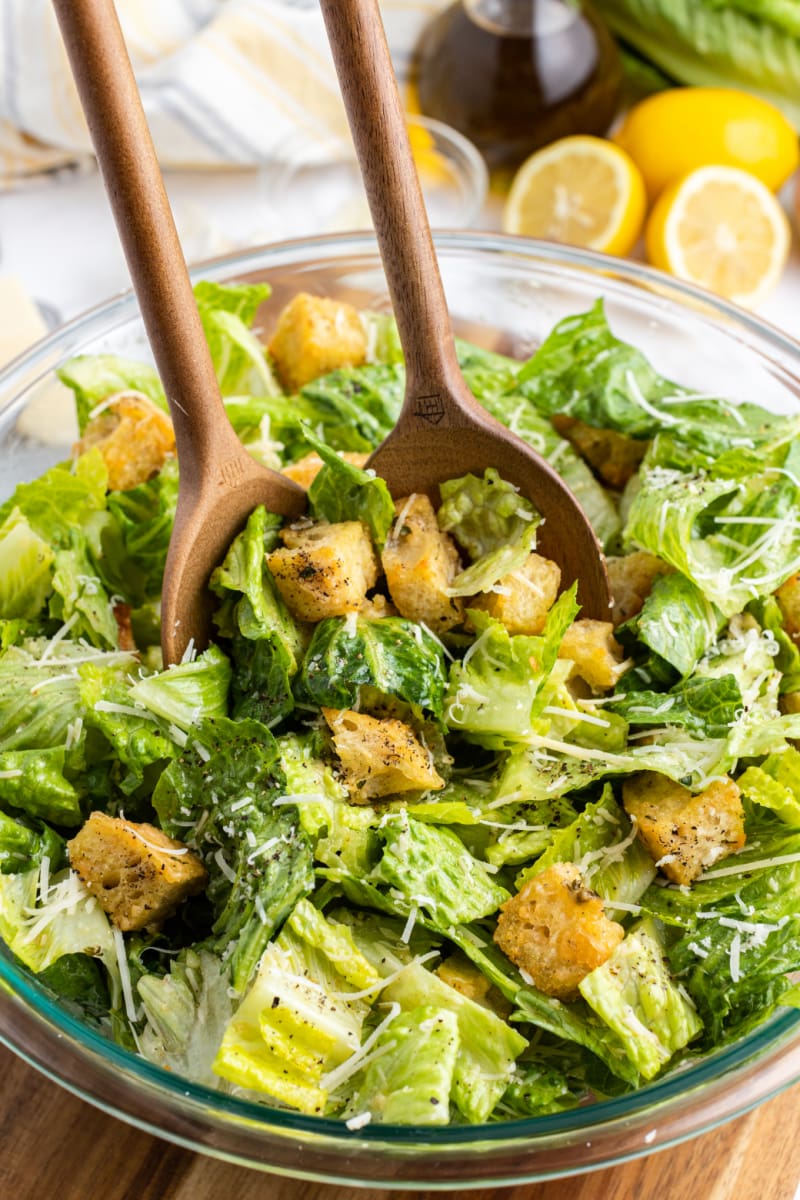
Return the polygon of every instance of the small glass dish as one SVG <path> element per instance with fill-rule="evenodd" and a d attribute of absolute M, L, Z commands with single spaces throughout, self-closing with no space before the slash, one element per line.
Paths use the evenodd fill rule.
<path fill-rule="evenodd" d="M 266 225 L 274 237 L 293 237 L 313 233 L 325 234 L 371 228 L 372 224 L 353 144 L 348 135 L 315 143 L 295 133 L 278 147 L 273 161 L 261 171 Z M 435 228 L 464 229 L 475 225 L 488 191 L 488 172 L 481 154 L 465 136 L 439 121 L 419 115 L 407 116 L 411 144 L 431 225 Z"/>

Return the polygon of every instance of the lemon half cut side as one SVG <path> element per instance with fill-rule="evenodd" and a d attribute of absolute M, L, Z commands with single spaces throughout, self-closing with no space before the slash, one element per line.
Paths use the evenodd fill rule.
<path fill-rule="evenodd" d="M 643 178 L 629 155 L 614 144 L 599 138 L 579 135 L 561 139 L 538 151 L 523 163 L 515 176 L 504 207 L 503 230 L 508 233 L 545 239 L 620 255 L 628 253 L 638 239 L 645 215 L 646 199 Z"/>
<path fill-rule="evenodd" d="M 646 228 L 646 248 L 650 262 L 680 278 L 704 287 L 745 307 L 756 307 L 774 288 L 786 264 L 791 238 L 788 220 L 780 204 L 763 182 L 742 169 L 723 165 L 709 165 L 693 171 L 662 193 L 651 214 Z"/>

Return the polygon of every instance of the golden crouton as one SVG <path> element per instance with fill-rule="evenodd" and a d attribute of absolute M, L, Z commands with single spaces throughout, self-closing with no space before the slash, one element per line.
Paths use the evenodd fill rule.
<path fill-rule="evenodd" d="M 460 598 L 447 596 L 447 589 L 460 569 L 458 551 L 450 536 L 440 530 L 432 504 L 424 494 L 413 494 L 395 502 L 398 517 L 383 550 L 382 561 L 391 598 L 401 615 L 409 619 L 422 622 L 439 634 L 463 621 L 463 604 Z"/>
<path fill-rule="evenodd" d="M 366 526 L 360 520 L 329 524 L 319 524 L 285 528 L 281 535 L 286 545 L 267 554 L 267 565 L 288 608 L 297 619 L 312 622 L 358 610 L 364 602 L 367 591 L 375 585 L 378 577 L 378 561 Z"/>
<path fill-rule="evenodd" d="M 775 595 L 781 611 L 786 632 L 791 636 L 794 641 L 800 641 L 800 572 L 791 576 L 776 590 Z"/>
<path fill-rule="evenodd" d="M 596 691 L 611 689 L 630 664 L 625 660 L 623 649 L 613 636 L 613 626 L 611 622 L 582 619 L 573 622 L 564 635 L 559 650 L 559 657 L 571 660 L 574 665 L 572 673 L 581 677 Z"/>
<path fill-rule="evenodd" d="M 207 883 L 207 873 L 198 857 L 188 848 L 147 823 L 135 823 L 94 811 L 76 836 L 67 844 L 71 865 L 114 924 L 122 931 L 158 928 L 186 898 L 203 890 Z"/>
<path fill-rule="evenodd" d="M 557 431 L 569 441 L 578 453 L 594 470 L 606 484 L 615 489 L 622 490 L 638 469 L 647 449 L 647 442 L 634 439 L 612 430 L 596 428 L 571 417 L 555 416 L 552 422 Z"/>
<path fill-rule="evenodd" d="M 779 709 L 782 714 L 795 714 L 800 713 L 800 692 L 791 692 L 785 693 L 779 697 Z"/>
<path fill-rule="evenodd" d="M 560 569 L 556 563 L 535 553 L 531 553 L 522 568 L 503 576 L 494 592 L 480 594 L 468 602 L 469 607 L 482 610 L 503 624 L 511 635 L 535 635 L 541 633 L 544 628 L 548 612 L 557 597 L 561 579 Z"/>
<path fill-rule="evenodd" d="M 376 620 L 398 615 L 396 610 L 389 600 L 383 594 L 377 593 L 372 597 L 364 599 L 359 609 L 359 615 L 368 620 Z"/>
<path fill-rule="evenodd" d="M 323 708 L 322 712 L 331 730 L 333 743 L 342 765 L 346 786 L 354 803 L 367 803 L 376 798 L 411 791 L 441 789 L 445 783 L 436 770 L 431 756 L 408 725 L 394 718 L 380 719 L 354 711 Z"/>
<path fill-rule="evenodd" d="M 715 781 L 699 794 L 693 795 L 687 788 L 655 772 L 642 772 L 625 781 L 623 788 L 623 804 L 630 817 L 636 820 L 639 836 L 657 865 L 670 880 L 681 885 L 690 884 L 705 869 L 744 846 L 746 841 L 739 787 L 730 779 Z"/>
<path fill-rule="evenodd" d="M 477 967 L 462 952 L 456 951 L 441 962 L 435 972 L 441 980 L 469 999 L 505 1017 L 512 1011 L 512 1006 Z"/>
<path fill-rule="evenodd" d="M 546 994 L 563 999 L 576 996 L 578 985 L 585 976 L 608 959 L 624 936 L 623 927 L 606 917 L 600 897 L 586 885 L 577 866 L 568 862 L 558 862 L 547 868 L 525 884 L 520 892 L 502 905 L 494 940 L 529 981 Z"/>
<path fill-rule="evenodd" d="M 281 473 L 289 478 L 300 486 L 307 490 L 323 466 L 323 460 L 315 451 L 306 455 L 297 461 L 282 468 Z M 358 452 L 344 452 L 339 455 L 344 461 L 356 467 L 363 468 L 368 460 L 369 454 Z"/>
<path fill-rule="evenodd" d="M 74 446 L 73 453 L 79 455 L 96 446 L 102 455 L 108 472 L 108 486 L 111 491 L 128 490 L 146 482 L 160 471 L 166 459 L 175 454 L 175 438 L 170 418 L 146 396 L 137 392 L 121 393 L 109 400 L 98 415 L 88 422 L 82 437 Z"/>
<path fill-rule="evenodd" d="M 672 573 L 673 568 L 662 560 L 646 551 L 636 551 L 631 554 L 619 557 L 608 557 L 607 563 L 610 591 L 613 603 L 611 615 L 614 628 L 639 613 L 656 580 L 660 575 Z"/>
<path fill-rule="evenodd" d="M 281 312 L 276 329 L 269 346 L 282 384 L 287 391 L 294 392 L 313 380 L 338 368 L 357 366 L 365 361 L 367 350 L 367 335 L 357 310 L 349 304 L 299 292 Z"/>

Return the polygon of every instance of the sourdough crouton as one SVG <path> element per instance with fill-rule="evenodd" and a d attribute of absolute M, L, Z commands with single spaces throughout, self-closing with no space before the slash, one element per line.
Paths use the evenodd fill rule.
<path fill-rule="evenodd" d="M 645 551 L 636 551 L 631 554 L 619 557 L 608 557 L 607 563 L 610 591 L 612 599 L 612 621 L 615 628 L 640 612 L 645 600 L 649 595 L 659 575 L 673 573 L 673 568 L 658 557 Z"/>
<path fill-rule="evenodd" d="M 382 561 L 391 598 L 401 615 L 412 620 L 423 622 L 438 634 L 447 630 L 463 621 L 463 604 L 460 598 L 447 596 L 447 590 L 460 568 L 458 551 L 451 537 L 439 529 L 434 509 L 427 495 L 413 494 L 395 502 L 398 517 L 383 550 Z"/>
<path fill-rule="evenodd" d="M 559 651 L 559 657 L 571 660 L 574 664 L 572 673 L 581 677 L 596 691 L 606 690 L 613 687 L 629 665 L 625 659 L 623 649 L 613 636 L 613 626 L 611 622 L 581 619 L 573 622 L 564 635 Z"/>
<path fill-rule="evenodd" d="M 528 980 L 546 994 L 562 999 L 569 999 L 576 996 L 578 985 L 585 976 L 608 959 L 624 936 L 623 927 L 606 917 L 600 897 L 586 886 L 577 865 L 558 861 L 524 884 L 520 892 L 502 905 L 494 940 Z"/>
<path fill-rule="evenodd" d="M 556 563 L 535 553 L 531 553 L 525 563 L 519 570 L 509 573 L 500 580 L 497 591 L 478 595 L 468 602 L 469 607 L 485 611 L 493 618 L 501 622 L 511 635 L 535 635 L 541 633 L 544 628 L 548 612 L 557 597 L 561 579 L 560 569 Z"/>
<path fill-rule="evenodd" d="M 438 790 L 444 786 L 444 781 L 435 769 L 431 756 L 408 725 L 394 718 L 380 719 L 354 711 L 323 708 L 322 712 L 331 730 L 333 743 L 343 769 L 345 783 L 353 803 L 366 803 L 380 797 L 418 790 Z"/>
<path fill-rule="evenodd" d="M 800 572 L 791 576 L 777 589 L 775 593 L 783 618 L 785 629 L 794 641 L 800 641 Z"/>
<path fill-rule="evenodd" d="M 359 609 L 359 615 L 364 618 L 370 620 L 376 620 L 398 615 L 397 611 L 388 599 L 380 593 L 376 593 L 373 597 L 366 598 L 362 603 Z"/>
<path fill-rule="evenodd" d="M 110 491 L 128 490 L 146 482 L 160 471 L 166 459 L 175 453 L 174 431 L 169 417 L 146 396 L 137 392 L 120 394 L 109 400 L 98 415 L 89 421 L 80 440 L 73 446 L 73 453 L 79 455 L 96 446 L 102 455 L 108 472 L 108 484 Z"/>
<path fill-rule="evenodd" d="M 299 292 L 281 312 L 275 332 L 268 345 L 282 384 L 287 391 L 295 392 L 311 381 L 338 368 L 357 366 L 365 361 L 367 350 L 367 335 L 357 310 L 349 304 Z"/>
<path fill-rule="evenodd" d="M 612 430 L 596 428 L 572 417 L 556 416 L 552 422 L 557 431 L 571 443 L 577 452 L 594 470 L 606 484 L 615 489 L 622 490 L 638 469 L 647 449 L 647 442 L 632 438 Z"/>
<path fill-rule="evenodd" d="M 744 846 L 746 840 L 743 821 L 744 816 L 738 787 L 730 778 L 715 782 L 695 796 L 685 787 L 655 772 L 642 772 L 625 781 L 623 788 L 623 804 L 630 817 L 637 822 L 639 836 L 656 864 L 671 881 L 683 885 L 691 883 L 705 869 Z"/>
<path fill-rule="evenodd" d="M 267 555 L 267 565 L 287 606 L 294 616 L 303 621 L 317 622 L 327 617 L 342 616 L 361 607 L 368 590 L 374 586 L 378 577 L 378 562 L 367 527 L 360 520 L 329 524 L 324 523 L 284 528 L 281 535 L 285 545 Z"/>
<path fill-rule="evenodd" d="M 323 460 L 315 451 L 306 455 L 294 463 L 283 467 L 281 473 L 303 488 L 307 490 L 323 466 Z M 368 460 L 369 454 L 358 452 L 343 452 L 339 455 L 344 461 L 356 467 L 363 468 Z"/>
<path fill-rule="evenodd" d="M 513 1007 L 478 968 L 462 952 L 456 951 L 443 960 L 435 971 L 439 978 L 467 998 L 504 1017 L 509 1015 Z"/>
<path fill-rule="evenodd" d="M 203 890 L 207 883 L 207 873 L 199 858 L 187 847 L 147 823 L 135 823 L 94 811 L 77 834 L 67 845 L 71 865 L 114 924 L 122 931 L 158 928 L 186 898 Z"/>

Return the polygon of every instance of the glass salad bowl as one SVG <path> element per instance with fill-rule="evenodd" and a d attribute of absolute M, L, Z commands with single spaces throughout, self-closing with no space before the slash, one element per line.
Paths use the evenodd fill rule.
<path fill-rule="evenodd" d="M 444 1189 L 530 1181 L 605 1167 L 702 1133 L 754 1106 L 800 1078 L 800 1013 L 782 1008 L 749 1035 L 630 1094 L 552 1115 L 482 1125 L 438 1127 L 372 1125 L 356 1129 L 336 1120 L 302 1115 L 194 1084 L 152 1065 L 91 1029 L 17 964 L 4 948 L 0 950 L 0 1039 L 27 1061 L 75 1093 L 112 1114 L 184 1146 L 250 1166 L 301 1177 L 402 1188 L 416 1185 Z M 442 273 L 457 333 L 482 346 L 521 358 L 527 357 L 560 318 L 585 311 L 601 296 L 614 332 L 642 349 L 659 371 L 700 392 L 757 402 L 778 412 L 795 412 L 800 404 L 800 346 L 753 316 L 640 266 L 565 247 L 493 235 L 450 233 L 437 236 Z M 76 354 L 116 353 L 147 360 L 150 356 L 134 298 L 128 293 L 105 303 L 44 339 L 0 374 L 0 497 L 68 455 L 72 439 L 71 396 L 53 377 L 57 366 Z M 374 239 L 367 233 L 294 240 L 201 264 L 195 277 L 227 282 L 268 281 L 274 292 L 256 327 L 264 339 L 275 314 L 299 290 L 346 299 L 362 308 L 389 311 L 385 284 Z"/>

